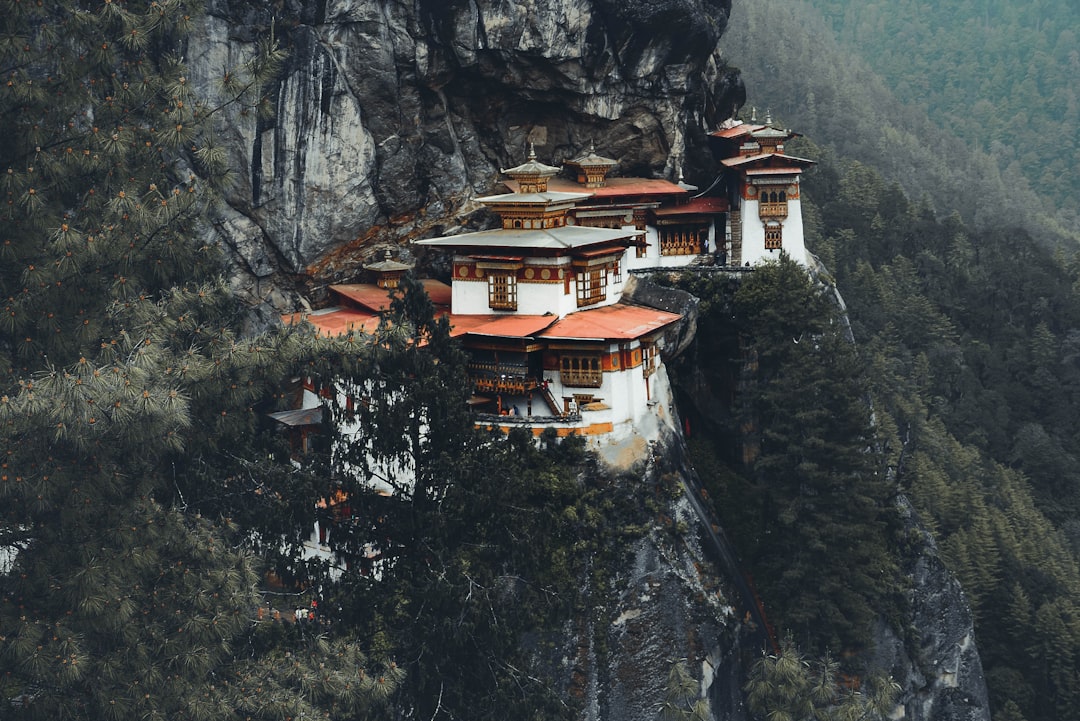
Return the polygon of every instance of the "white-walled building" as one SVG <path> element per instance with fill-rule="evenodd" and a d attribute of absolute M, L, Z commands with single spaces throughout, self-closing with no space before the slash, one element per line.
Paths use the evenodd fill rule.
<path fill-rule="evenodd" d="M 806 265 L 799 191 L 800 174 L 813 162 L 784 154 L 784 142 L 796 134 L 778 129 L 767 123 L 729 121 L 711 136 L 723 173 L 706 194 L 680 181 L 609 176 L 619 162 L 590 151 L 563 163 L 574 177 L 560 177 L 561 168 L 540 163 L 532 147 L 525 163 L 504 171 L 508 192 L 477 199 L 501 218 L 495 229 L 416 241 L 418 248 L 452 254 L 451 285 L 431 280 L 423 282 L 439 313 L 449 316 L 452 329 L 470 355 L 469 371 L 478 423 L 507 427 L 524 424 L 538 433 L 547 428 L 611 440 L 630 436 L 670 398 L 660 354 L 665 329 L 679 320 L 679 315 L 625 303 L 621 297 L 631 270 L 674 269 L 694 264 L 746 267 L 773 259 L 783 252 Z M 329 286 L 339 305 L 299 316 L 327 335 L 373 330 L 388 304 L 387 294 L 408 267 L 387 255 L 383 260 L 364 266 L 378 282 Z"/>
<path fill-rule="evenodd" d="M 782 251 L 801 264 L 808 266 L 800 201 L 800 178 L 803 171 L 812 165 L 813 161 L 784 154 L 784 142 L 798 135 L 794 132 L 775 128 L 767 116 L 765 124 L 728 121 L 725 126 L 711 134 L 727 178 L 730 246 L 727 253 L 731 265 L 755 265 L 778 257 Z"/>
<path fill-rule="evenodd" d="M 634 222 L 644 210 L 659 208 L 664 195 L 686 197 L 686 189 L 665 181 L 641 181 L 606 196 L 610 203 L 595 200 L 602 173 L 594 173 L 588 189 L 566 181 L 555 191 L 550 182 L 560 169 L 539 163 L 533 151 L 525 164 L 506 170 L 513 192 L 479 199 L 501 217 L 501 228 L 419 241 L 415 245 L 453 253 L 450 323 L 469 355 L 469 371 L 479 423 L 507 427 L 524 424 L 538 433 L 551 426 L 564 434 L 582 434 L 601 442 L 632 436 L 644 416 L 669 396 L 659 356 L 664 329 L 679 320 L 678 314 L 622 303 L 622 292 L 632 261 L 647 257 L 636 250 L 646 244 L 647 232 Z M 680 253 L 676 262 L 686 266 L 708 247 L 699 241 L 692 253 Z M 615 163 L 592 155 L 602 165 Z"/>

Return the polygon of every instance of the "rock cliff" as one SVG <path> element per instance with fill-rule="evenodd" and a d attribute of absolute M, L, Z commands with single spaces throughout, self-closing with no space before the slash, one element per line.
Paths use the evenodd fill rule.
<path fill-rule="evenodd" d="M 230 147 L 238 179 L 213 229 L 233 253 L 236 284 L 254 302 L 268 301 L 279 308 L 292 302 L 279 291 L 295 287 L 293 280 L 311 280 L 311 286 L 347 279 L 373 246 L 448 232 L 473 221 L 474 197 L 495 189 L 499 170 L 522 161 L 531 142 L 545 161 L 556 162 L 584 151 L 592 141 L 604 154 L 620 159 L 620 173 L 674 178 L 678 171 L 712 180 L 704 133 L 742 104 L 744 94 L 737 72 L 723 66 L 716 45 L 727 21 L 731 0 L 458 0 L 288 1 L 212 0 L 204 27 L 189 41 L 188 63 L 209 88 L 216 72 L 241 62 L 257 38 L 272 32 L 289 53 L 285 69 L 271 89 L 276 112 L 271 120 L 237 112 L 220 118 L 218 132 Z"/>

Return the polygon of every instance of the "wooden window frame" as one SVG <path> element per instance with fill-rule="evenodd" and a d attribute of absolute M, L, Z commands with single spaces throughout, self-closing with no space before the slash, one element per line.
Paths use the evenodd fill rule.
<path fill-rule="evenodd" d="M 569 353 L 561 354 L 559 361 L 560 382 L 564 387 L 586 387 L 597 388 L 601 387 L 603 378 L 603 365 L 600 352 L 590 352 L 588 353 Z"/>
<path fill-rule="evenodd" d="M 782 225 L 766 225 L 764 229 L 764 248 L 767 250 L 779 250 L 783 248 L 782 239 Z"/>
<path fill-rule="evenodd" d="M 608 270 L 606 266 L 580 269 L 576 272 L 577 306 L 582 307 L 595 304 L 603 301 L 607 298 Z"/>
<path fill-rule="evenodd" d="M 683 225 L 671 225 L 658 228 L 660 251 L 661 256 L 684 256 L 701 254 L 704 245 L 701 238 L 702 228 Z"/>
<path fill-rule="evenodd" d="M 659 349 L 655 342 L 650 343 L 642 343 L 641 349 L 643 376 L 647 379 L 656 372 L 659 364 Z"/>
<path fill-rule="evenodd" d="M 488 283 L 488 292 L 489 308 L 499 310 L 517 310 L 518 305 L 517 278 L 515 272 L 489 272 L 487 277 Z"/>

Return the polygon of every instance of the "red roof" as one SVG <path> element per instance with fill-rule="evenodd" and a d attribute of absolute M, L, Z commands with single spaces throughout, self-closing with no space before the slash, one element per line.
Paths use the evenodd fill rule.
<path fill-rule="evenodd" d="M 709 134 L 713 137 L 728 139 L 733 139 L 738 138 L 764 128 L 766 126 L 755 124 L 740 123 L 731 127 L 715 131 Z"/>
<path fill-rule="evenodd" d="M 451 286 L 443 282 L 433 279 L 423 279 L 421 282 L 431 301 L 437 307 L 447 307 L 451 306 L 452 290 Z"/>
<path fill-rule="evenodd" d="M 642 337 L 665 327 L 679 320 L 681 315 L 644 307 L 620 303 L 589 310 L 580 311 L 567 315 L 538 336 L 544 339 L 604 340 L 630 340 Z"/>
<path fill-rule="evenodd" d="M 373 284 L 339 284 L 329 286 L 331 291 L 352 302 L 374 312 L 389 310 L 391 300 L 388 291 Z M 452 292 L 450 286 L 440 281 L 431 279 L 425 279 L 420 281 L 434 306 L 450 306 Z"/>
<path fill-rule="evenodd" d="M 801 174 L 803 168 L 795 167 L 771 167 L 767 168 L 755 168 L 747 171 L 747 175 L 784 175 Z"/>
<path fill-rule="evenodd" d="M 721 163 L 727 167 L 738 167 L 748 165 L 758 165 L 768 167 L 770 163 L 775 161 L 780 162 L 786 162 L 790 166 L 806 167 L 815 164 L 815 161 L 777 153 L 766 153 L 750 156 L 741 156 L 722 160 Z"/>
<path fill-rule="evenodd" d="M 332 292 L 356 304 L 373 311 L 383 311 L 388 309 L 391 301 L 387 290 L 372 284 L 339 284 L 328 286 Z"/>
<path fill-rule="evenodd" d="M 549 326 L 558 319 L 553 315 L 450 315 L 451 335 L 455 337 L 470 334 L 503 337 L 531 337 Z"/>
<path fill-rule="evenodd" d="M 710 214 L 726 212 L 730 209 L 726 198 L 711 196 L 692 198 L 688 203 L 656 209 L 653 213 L 659 217 L 676 216 L 690 214 Z"/>
<path fill-rule="evenodd" d="M 355 332 L 370 333 L 375 331 L 379 323 L 379 315 L 355 309 L 336 308 L 312 313 L 297 313 L 283 316 L 282 320 L 287 326 L 296 323 L 307 322 L 314 326 L 320 336 L 333 337 L 346 334 L 351 331 Z"/>

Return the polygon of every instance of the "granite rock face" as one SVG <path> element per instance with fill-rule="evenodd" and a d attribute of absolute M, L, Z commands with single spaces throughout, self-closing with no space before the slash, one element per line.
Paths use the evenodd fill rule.
<path fill-rule="evenodd" d="M 189 42 L 187 61 L 208 89 L 220 68 L 235 66 L 253 50 L 255 40 L 272 32 L 289 54 L 286 67 L 271 90 L 277 113 L 269 120 L 238 112 L 222 116 L 218 131 L 228 144 L 239 179 L 228 198 L 229 207 L 260 230 L 279 285 L 309 275 L 313 285 L 348 279 L 374 245 L 432 236 L 487 219 L 472 199 L 496 189 L 500 169 L 522 162 L 532 142 L 541 159 L 554 164 L 584 151 L 592 141 L 604 155 L 620 159 L 619 174 L 673 178 L 681 168 L 689 179 L 712 180 L 712 160 L 705 146 L 705 134 L 742 104 L 744 93 L 737 72 L 723 66 L 716 46 L 728 19 L 730 0 L 341 0 L 265 3 L 248 0 L 213 0 L 203 28 Z M 251 228 L 232 217 L 217 223 L 217 232 L 233 248 L 251 244 Z M 235 272 L 265 279 L 265 267 L 238 253 Z"/>
<path fill-rule="evenodd" d="M 907 570 L 912 580 L 910 627 L 915 638 L 905 643 L 884 625 L 879 629 L 874 664 L 890 671 L 903 690 L 899 699 L 904 711 L 904 718 L 922 721 L 985 721 L 990 718 L 988 693 L 975 639 L 973 615 L 958 581 L 944 565 L 932 537 L 922 525 L 906 498 L 900 497 L 899 506 L 907 534 L 917 541 L 918 552 L 910 559 Z"/>

